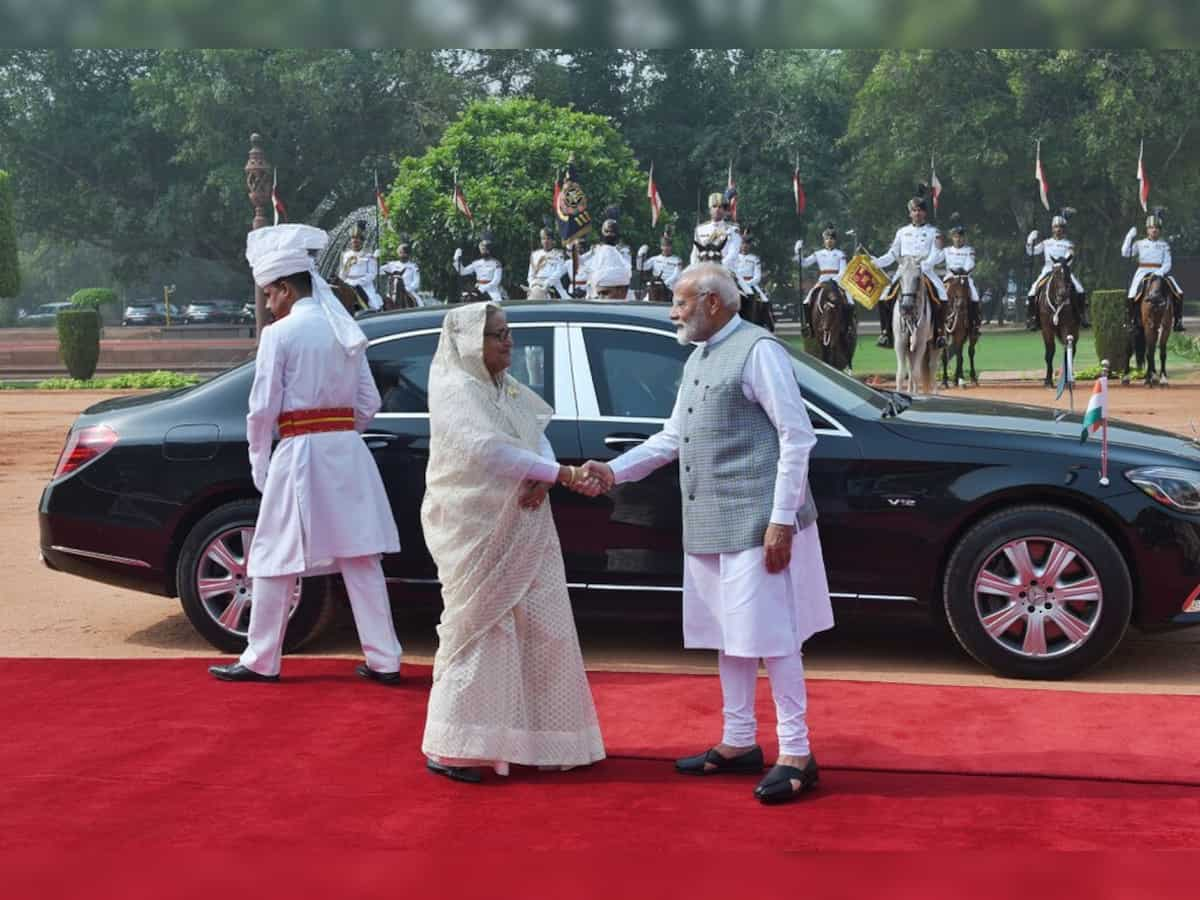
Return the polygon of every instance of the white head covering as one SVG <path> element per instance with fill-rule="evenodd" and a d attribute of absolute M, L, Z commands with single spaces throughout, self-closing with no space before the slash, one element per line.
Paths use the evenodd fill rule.
<path fill-rule="evenodd" d="M 591 264 L 592 270 L 592 284 L 597 288 L 606 288 L 624 286 L 629 284 L 631 274 L 629 265 L 616 247 L 601 243 L 594 248 Z"/>
<path fill-rule="evenodd" d="M 251 267 L 255 283 L 261 288 L 281 278 L 298 273 L 308 273 L 312 281 L 314 298 L 319 304 L 338 342 L 350 357 L 363 351 L 368 342 L 362 330 L 334 295 L 328 283 L 318 274 L 311 251 L 320 251 L 328 242 L 328 234 L 321 229 L 301 224 L 286 224 L 260 228 L 247 233 L 246 257 Z"/>

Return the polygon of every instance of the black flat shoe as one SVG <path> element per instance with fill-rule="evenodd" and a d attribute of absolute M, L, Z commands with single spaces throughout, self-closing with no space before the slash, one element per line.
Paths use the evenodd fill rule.
<path fill-rule="evenodd" d="M 810 756 L 809 761 L 803 769 L 790 766 L 776 765 L 767 773 L 754 790 L 754 796 L 765 804 L 777 804 L 792 801 L 805 792 L 816 788 L 819 778 L 819 771 L 814 757 Z M 792 780 L 799 781 L 799 788 L 793 788 Z"/>
<path fill-rule="evenodd" d="M 446 766 L 427 759 L 426 765 L 427 769 L 435 774 L 441 775 L 454 780 L 473 784 L 481 782 L 482 776 L 479 768 L 469 767 L 460 767 Z"/>
<path fill-rule="evenodd" d="M 356 674 L 365 679 L 389 686 L 393 686 L 398 685 L 401 681 L 401 676 L 399 671 L 395 672 L 380 672 L 372 669 L 364 663 L 360 663 L 355 670 Z"/>
<path fill-rule="evenodd" d="M 765 764 L 761 748 L 757 746 L 746 752 L 730 759 L 725 757 L 712 748 L 702 753 L 679 759 L 675 763 L 676 770 L 682 774 L 697 775 L 738 774 L 760 774 Z M 706 764 L 712 764 L 715 768 L 707 768 Z"/>
<path fill-rule="evenodd" d="M 257 673 L 240 664 L 235 664 L 210 666 L 208 670 L 218 680 L 234 682 L 279 682 L 279 675 L 268 676 Z"/>

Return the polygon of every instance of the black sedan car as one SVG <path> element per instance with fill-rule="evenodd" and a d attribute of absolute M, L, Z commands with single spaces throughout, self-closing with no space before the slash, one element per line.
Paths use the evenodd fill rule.
<path fill-rule="evenodd" d="M 802 353 L 793 362 L 818 437 L 809 472 L 834 601 L 853 607 L 907 609 L 945 619 L 966 651 L 998 673 L 1015 677 L 1065 678 L 1102 659 L 1115 648 L 1131 622 L 1147 626 L 1200 623 L 1200 447 L 1166 432 L 1114 423 L 1110 427 L 1109 485 L 1099 484 L 1099 442 L 1079 443 L 1079 417 L 1055 422 L 1047 409 L 940 397 L 914 397 L 868 388 Z M 180 599 L 192 623 L 214 646 L 233 652 L 243 647 L 253 586 L 246 576 L 246 557 L 259 497 L 250 480 L 244 422 L 253 367 L 247 363 L 198 386 L 167 393 L 107 400 L 88 409 L 75 423 L 39 506 L 41 555 L 53 569 Z M 513 373 L 555 407 L 548 435 L 563 462 L 610 458 L 658 431 L 672 407 L 687 349 L 677 342 L 665 306 L 640 304 L 524 303 L 507 307 L 515 342 Z M 386 577 L 399 596 L 423 589 L 435 600 L 436 573 L 418 521 L 429 441 L 426 385 L 445 307 L 376 314 L 360 320 L 371 342 L 367 355 L 384 404 L 363 439 L 374 454 L 394 508 L 403 550 L 384 559 Z M 553 506 L 574 597 L 666 605 L 677 602 L 682 570 L 680 503 L 675 466 L 592 500 L 555 488 Z M 293 649 L 313 634 L 338 595 L 329 579 L 304 579 L 288 633 Z"/>

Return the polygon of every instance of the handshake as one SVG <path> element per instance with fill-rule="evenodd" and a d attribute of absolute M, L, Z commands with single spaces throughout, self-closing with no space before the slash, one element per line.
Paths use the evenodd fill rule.
<path fill-rule="evenodd" d="M 595 497 L 612 489 L 615 479 L 611 469 L 606 463 L 590 460 L 578 467 L 568 466 L 560 467 L 559 482 L 574 491 L 588 497 Z"/>

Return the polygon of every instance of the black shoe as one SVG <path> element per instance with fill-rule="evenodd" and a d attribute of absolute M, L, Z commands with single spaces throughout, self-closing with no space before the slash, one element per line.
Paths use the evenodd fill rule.
<path fill-rule="evenodd" d="M 365 679 L 377 682 L 385 685 L 392 686 L 398 685 L 401 681 L 401 676 L 399 671 L 393 672 L 379 672 L 368 667 L 365 663 L 361 663 L 355 669 L 356 674 Z"/>
<path fill-rule="evenodd" d="M 238 663 L 234 664 L 210 666 L 208 670 L 218 680 L 234 682 L 276 682 L 280 680 L 278 675 L 262 675 Z"/>
<path fill-rule="evenodd" d="M 426 766 L 430 772 L 458 781 L 475 784 L 481 782 L 482 778 L 480 770 L 474 767 L 462 767 L 446 766 L 427 759 Z"/>
<path fill-rule="evenodd" d="M 679 759 L 675 763 L 676 771 L 683 774 L 696 775 L 741 774 L 760 774 L 765 764 L 761 748 L 757 746 L 746 752 L 731 758 L 724 757 L 713 748 L 699 754 Z M 715 768 L 707 768 L 705 764 L 712 764 Z"/>
<path fill-rule="evenodd" d="M 810 756 L 809 761 L 803 769 L 790 766 L 776 765 L 766 774 L 754 790 L 754 796 L 765 804 L 777 804 L 792 801 L 805 792 L 816 788 L 819 778 L 819 771 L 814 757 Z M 792 783 L 793 779 L 800 783 L 799 788 L 793 788 Z"/>

